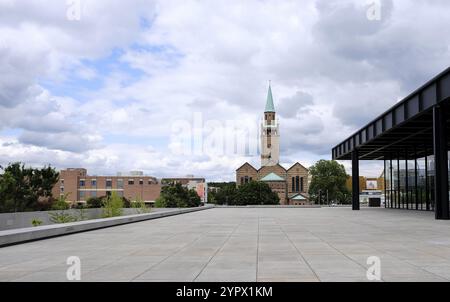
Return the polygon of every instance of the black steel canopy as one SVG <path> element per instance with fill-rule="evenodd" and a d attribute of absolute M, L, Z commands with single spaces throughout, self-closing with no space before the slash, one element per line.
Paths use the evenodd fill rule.
<path fill-rule="evenodd" d="M 357 150 L 359 155 L 359 160 L 382 160 L 386 157 L 393 156 L 397 158 L 415 158 L 427 155 L 433 154 L 433 108 L 442 104 L 450 101 L 450 67 L 443 72 L 431 80 L 364 127 L 347 139 L 332 149 L 332 157 L 336 160 L 348 160 L 352 159 L 352 152 Z M 447 119 L 447 129 L 450 128 L 450 121 Z M 444 111 L 449 111 L 449 106 L 444 106 Z"/>

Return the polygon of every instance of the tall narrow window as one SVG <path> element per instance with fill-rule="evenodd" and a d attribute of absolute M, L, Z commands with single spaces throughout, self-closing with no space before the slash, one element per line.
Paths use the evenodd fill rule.
<path fill-rule="evenodd" d="M 124 185 L 123 179 L 118 179 L 117 182 L 117 189 L 123 189 Z"/>
<path fill-rule="evenodd" d="M 295 182 L 296 188 L 296 192 L 299 192 L 300 188 L 300 185 L 299 182 L 300 184 L 300 180 L 299 176 L 296 176 L 296 184 Z"/>
<path fill-rule="evenodd" d="M 300 182 L 300 191 L 303 192 L 304 192 L 304 179 L 305 178 L 301 177 Z"/>
<path fill-rule="evenodd" d="M 292 181 L 291 179 L 292 183 L 292 192 L 295 192 L 295 177 L 292 177 Z"/>

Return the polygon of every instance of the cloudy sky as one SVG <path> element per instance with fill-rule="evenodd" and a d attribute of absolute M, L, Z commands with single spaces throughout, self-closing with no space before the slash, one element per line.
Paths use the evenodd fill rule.
<path fill-rule="evenodd" d="M 307 166 L 322 158 L 329 159 L 331 148 L 449 65 L 450 49 L 450 2 L 446 0 L 381 0 L 381 11 L 374 15 L 375 1 L 360 0 L 234 1 L 204 0 L 200 1 L 102 0 L 0 0 L 0 166 L 19 160 L 33 166 L 52 165 L 58 168 L 85 167 L 93 174 L 114 174 L 118 171 L 141 170 L 158 177 L 192 174 L 215 180 L 232 180 L 236 168 L 246 161 L 259 165 L 258 152 L 240 152 L 229 146 L 234 133 L 238 140 L 247 136 L 249 145 L 257 143 L 257 135 L 244 129 L 256 128 L 263 112 L 270 79 L 281 126 L 281 162 L 286 165 L 299 161 Z M 379 163 L 364 163 L 362 175 L 375 176 L 381 172 Z M 192 152 L 186 152 L 186 142 L 193 142 Z"/>

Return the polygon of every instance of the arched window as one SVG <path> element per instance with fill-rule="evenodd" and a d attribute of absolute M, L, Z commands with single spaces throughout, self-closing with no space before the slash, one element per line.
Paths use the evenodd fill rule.
<path fill-rule="evenodd" d="M 300 184 L 300 188 L 301 192 L 304 192 L 304 179 L 305 178 L 301 177 Z"/>
<path fill-rule="evenodd" d="M 296 185 L 296 192 L 299 192 L 300 188 L 300 180 L 299 176 L 296 176 L 295 187 Z"/>

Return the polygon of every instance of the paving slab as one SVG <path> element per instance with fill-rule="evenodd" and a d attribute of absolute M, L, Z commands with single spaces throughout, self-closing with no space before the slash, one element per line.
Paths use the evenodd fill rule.
<path fill-rule="evenodd" d="M 381 262 L 381 281 L 390 282 L 412 281 L 441 282 L 450 282 L 450 221 L 435 221 L 432 213 L 384 209 L 363 209 L 356 213 L 347 208 L 219 208 L 130 224 L 0 248 L 0 281 L 66 281 L 67 257 L 78 256 L 81 262 L 82 282 L 103 281 L 109 282 L 124 281 L 165 282 L 190 281 L 221 282 L 234 281 L 255 282 L 368 282 L 366 275 L 368 267 L 367 259 L 372 256 L 378 256 Z"/>

